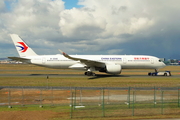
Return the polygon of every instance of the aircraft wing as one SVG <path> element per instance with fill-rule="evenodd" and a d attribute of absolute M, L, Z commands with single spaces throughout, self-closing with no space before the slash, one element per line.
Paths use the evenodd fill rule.
<path fill-rule="evenodd" d="M 29 64 L 30 60 L 30 59 L 18 57 L 7 57 L 10 59 L 23 62 L 28 62 Z"/>
<path fill-rule="evenodd" d="M 63 56 L 69 59 L 77 61 L 81 61 L 80 62 L 85 64 L 86 65 L 88 66 L 86 67 L 92 67 L 90 66 L 99 67 L 105 67 L 105 63 L 97 61 L 87 59 L 79 58 L 74 57 L 70 56 L 61 50 L 59 50 L 62 54 Z"/>

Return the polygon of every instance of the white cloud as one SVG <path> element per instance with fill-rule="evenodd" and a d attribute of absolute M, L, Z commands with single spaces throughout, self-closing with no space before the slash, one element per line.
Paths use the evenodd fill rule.
<path fill-rule="evenodd" d="M 1 39 L 0 37 L 0 42 L 3 42 L 12 43 L 8 34 L 13 33 L 19 34 L 22 37 L 28 42 L 31 43 L 35 43 L 37 42 L 41 47 L 41 45 L 45 47 L 49 46 L 49 43 L 48 46 L 46 40 L 52 40 L 57 38 L 61 35 L 59 31 L 59 25 L 58 27 L 59 17 L 59 13 L 64 10 L 64 2 L 61 0 L 19 0 L 17 1 L 9 1 L 10 6 L 8 6 L 10 10 L 7 10 L 7 11 L 0 14 L 0 18 L 2 18 L 0 21 L 0 25 L 2 29 L 1 28 L 0 33 Z M 38 41 L 43 41 L 40 45 Z"/>
<path fill-rule="evenodd" d="M 5 4 L 4 1 L 0 1 L 0 12 L 3 12 L 5 8 Z"/>
<path fill-rule="evenodd" d="M 44 54 L 52 54 L 60 48 L 71 54 L 122 54 L 129 53 L 131 54 L 136 53 L 140 54 L 147 51 L 148 46 L 152 45 L 160 46 L 161 41 L 163 41 L 163 45 L 162 47 L 171 42 L 170 40 L 176 41 L 175 45 L 172 42 L 172 46 L 177 45 L 178 38 L 180 30 L 179 22 L 180 16 L 178 16 L 180 9 L 179 4 L 179 0 L 168 1 L 160 0 L 138 0 L 134 1 L 130 0 L 79 0 L 78 4 L 84 6 L 80 8 L 65 9 L 64 2 L 61 0 L 20 0 L 12 2 L 9 0 L 11 4 L 10 10 L 5 9 L 4 1 L 0 1 L 0 38 L 1 46 L 12 44 L 8 33 L 17 33 L 24 39 L 39 49 L 37 50 Z M 138 50 L 142 45 L 142 40 L 144 50 Z M 136 42 L 136 48 L 131 49 Z M 145 41 L 150 41 L 149 44 L 145 44 Z M 11 51 L 7 51 L 6 54 L 11 54 Z M 47 51 L 43 49 L 51 49 Z M 146 54 L 151 54 L 150 52 Z"/>
<path fill-rule="evenodd" d="M 105 29 L 106 24 L 105 20 L 98 16 L 95 16 L 93 13 L 95 12 L 88 9 L 82 9 L 72 8 L 74 9 L 66 10 L 62 11 L 60 14 L 60 20 L 59 24 L 61 31 L 64 36 L 70 37 L 74 37 L 76 36 L 77 38 L 81 37 L 79 38 L 89 37 L 94 38 L 94 36 L 98 36 L 99 32 L 100 32 Z M 78 37 L 77 35 L 78 33 Z"/>
<path fill-rule="evenodd" d="M 125 42 L 133 41 L 150 40 L 150 44 L 144 44 L 143 47 L 144 49 L 149 48 L 144 46 L 149 46 L 155 44 L 159 47 L 160 41 L 158 44 L 156 40 L 165 42 L 165 44 L 170 42 L 165 37 L 169 34 L 170 37 L 171 32 L 167 32 L 172 31 L 171 28 L 177 28 L 175 27 L 178 23 L 178 12 L 180 8 L 178 3 L 180 3 L 178 0 L 170 1 L 158 0 L 160 1 L 152 0 L 138 0 L 134 1 L 130 0 L 103 0 L 103 2 L 99 0 L 80 0 L 78 4 L 85 7 L 78 9 L 74 8 L 70 10 L 65 10 L 60 13 L 60 20 L 59 24 L 61 32 L 65 36 L 75 39 L 74 42 L 81 43 L 80 41 L 84 40 L 93 42 L 97 45 L 88 44 L 88 41 L 84 47 L 85 51 L 101 51 L 101 53 L 109 54 L 126 53 L 130 52 L 131 48 L 127 47 L 119 50 L 121 44 Z M 141 43 L 137 44 L 136 49 L 141 48 Z M 139 51 L 136 54 L 143 53 L 150 50 Z M 158 53 L 157 51 L 153 51 L 146 54 Z M 162 32 L 162 26 L 166 31 Z M 133 49 L 132 54 L 136 53 Z M 160 38 L 164 34 L 164 38 Z M 163 47 L 166 49 L 166 46 Z"/>
<path fill-rule="evenodd" d="M 60 11 L 64 10 L 64 2 L 63 2 L 60 0 L 53 0 L 55 1 L 47 0 L 18 0 L 18 2 L 16 2 L 12 3 L 12 12 L 5 13 L 1 16 L 4 18 L 5 18 L 4 23 L 5 23 L 7 28 L 7 32 L 13 33 L 15 32 L 22 35 L 24 34 L 33 35 L 45 34 L 48 32 L 53 32 L 58 31 L 58 25 L 59 17 L 58 15 Z"/>
<path fill-rule="evenodd" d="M 135 5 L 137 5 L 136 1 L 124 1 L 110 0 L 112 1 L 106 0 L 102 1 L 88 0 L 83 0 L 85 1 L 80 1 L 79 4 L 84 6 L 84 8 L 78 9 L 74 8 L 70 10 L 66 10 L 61 12 L 60 15 L 60 21 L 59 23 L 61 31 L 65 36 L 72 37 L 80 37 L 82 38 L 86 36 L 91 38 L 93 35 L 93 39 L 95 37 L 100 38 L 98 37 L 118 36 L 122 34 L 133 34 L 141 30 L 152 26 L 154 22 L 148 15 L 148 13 L 142 11 L 145 6 L 143 6 L 141 2 L 140 6 L 137 9 Z"/>

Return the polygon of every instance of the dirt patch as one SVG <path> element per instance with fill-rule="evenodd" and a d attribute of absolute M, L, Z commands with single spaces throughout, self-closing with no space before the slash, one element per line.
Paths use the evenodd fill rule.
<path fill-rule="evenodd" d="M 1 113 L 0 111 L 1 120 L 48 120 L 58 115 L 58 113 L 50 111 L 2 111 Z"/>

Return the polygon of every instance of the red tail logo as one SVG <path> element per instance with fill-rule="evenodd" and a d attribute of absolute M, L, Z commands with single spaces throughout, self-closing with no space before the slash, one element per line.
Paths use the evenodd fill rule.
<path fill-rule="evenodd" d="M 24 42 L 17 42 L 22 45 L 20 46 L 17 45 L 17 47 L 21 48 L 20 51 L 22 52 L 26 52 L 28 48 L 28 46 L 26 46 Z"/>

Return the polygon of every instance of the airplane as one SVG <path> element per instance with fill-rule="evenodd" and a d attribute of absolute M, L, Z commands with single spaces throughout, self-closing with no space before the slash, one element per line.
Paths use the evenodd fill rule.
<path fill-rule="evenodd" d="M 88 76 L 93 76 L 97 75 L 93 71 L 97 71 L 111 74 L 116 75 L 121 73 L 122 69 L 155 69 L 156 72 L 158 68 L 162 68 L 166 66 L 159 58 L 153 56 L 145 55 L 69 55 L 62 51 L 63 50 L 58 50 L 63 54 L 51 55 L 38 55 L 33 51 L 31 47 L 30 47 L 16 34 L 10 34 L 10 35 L 15 46 L 17 51 L 18 51 L 20 57 L 8 57 L 8 58 L 19 61 L 27 63 L 45 67 L 60 69 L 70 68 L 71 69 L 83 70 L 87 71 L 84 74 Z"/>

